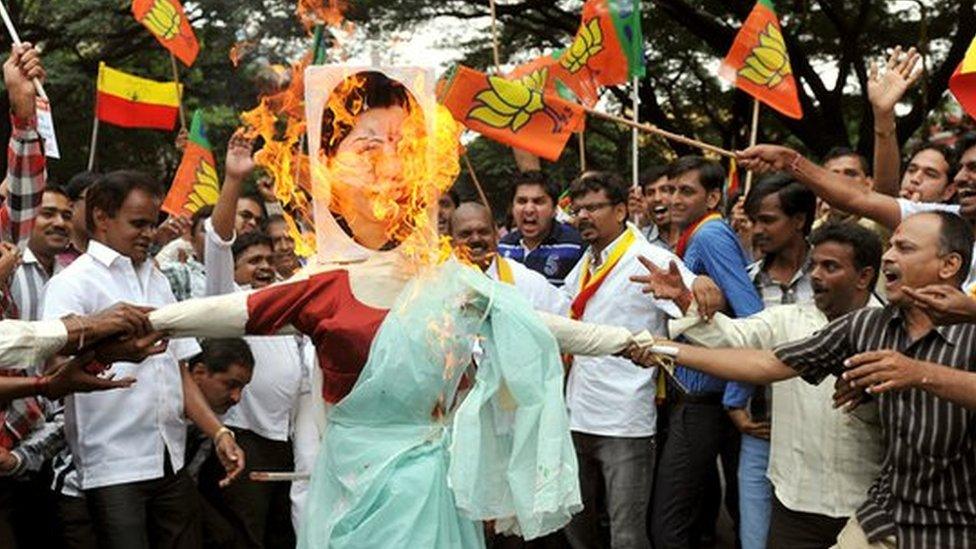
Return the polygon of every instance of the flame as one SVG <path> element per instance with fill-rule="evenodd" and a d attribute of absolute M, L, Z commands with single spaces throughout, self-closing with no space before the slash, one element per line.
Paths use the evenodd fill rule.
<path fill-rule="evenodd" d="M 458 160 L 458 143 L 460 128 L 447 109 L 439 105 L 435 114 L 435 133 L 429 137 L 423 111 L 414 102 L 401 126 L 393 158 L 374 155 L 353 159 L 340 155 L 322 161 L 323 173 L 312 174 L 304 139 L 307 127 L 304 102 L 304 70 L 312 58 L 310 52 L 288 69 L 280 66 L 270 67 L 277 77 L 261 97 L 258 106 L 242 115 L 248 138 L 262 138 L 263 146 L 255 155 L 255 162 L 272 177 L 276 196 L 285 209 L 285 217 L 299 256 L 308 257 L 315 253 L 315 237 L 307 229 L 313 228 L 312 196 L 331 196 L 331 211 L 341 211 L 352 199 L 351 193 L 334 187 L 331 182 L 343 179 L 343 170 L 366 161 L 374 175 L 386 172 L 396 172 L 395 184 L 370 186 L 356 191 L 367 195 L 373 218 L 383 222 L 388 239 L 399 243 L 407 255 L 425 264 L 442 261 L 450 256 L 449 239 L 436 236 L 436 220 L 432 215 L 438 196 L 452 185 L 460 170 Z M 327 110 L 331 112 L 332 142 L 322 145 L 333 150 L 354 125 L 363 108 L 361 91 L 364 79 L 350 78 L 340 84 L 329 99 Z M 351 33 L 351 24 L 343 22 L 342 13 L 347 4 L 345 0 L 298 0 L 297 15 L 307 30 L 320 23 Z M 335 39 L 329 56 L 333 58 L 340 41 Z"/>

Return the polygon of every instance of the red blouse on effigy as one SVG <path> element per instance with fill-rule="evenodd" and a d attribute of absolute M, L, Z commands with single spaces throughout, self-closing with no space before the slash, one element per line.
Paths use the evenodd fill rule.
<path fill-rule="evenodd" d="M 372 342 L 388 311 L 371 307 L 357 300 L 352 292 L 347 270 L 335 270 L 312 275 L 307 279 L 275 285 L 255 292 L 248 297 L 247 307 L 248 311 L 247 333 L 256 335 L 271 334 L 290 324 L 313 340 L 323 375 L 323 398 L 330 403 L 336 403 L 351 391 L 366 363 Z"/>

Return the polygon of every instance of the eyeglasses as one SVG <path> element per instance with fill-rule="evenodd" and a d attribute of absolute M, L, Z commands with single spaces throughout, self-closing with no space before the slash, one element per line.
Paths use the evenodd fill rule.
<path fill-rule="evenodd" d="M 588 214 L 592 214 L 603 208 L 614 205 L 614 203 L 609 201 L 604 201 L 588 204 L 583 204 L 570 208 L 568 212 L 573 217 L 577 217 L 584 211 Z"/>

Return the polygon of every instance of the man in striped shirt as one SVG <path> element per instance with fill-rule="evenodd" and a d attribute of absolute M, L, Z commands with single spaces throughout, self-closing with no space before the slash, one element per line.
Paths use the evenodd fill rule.
<path fill-rule="evenodd" d="M 928 212 L 908 217 L 893 234 L 890 248 L 883 257 L 882 268 L 890 304 L 883 308 L 864 308 L 837 319 L 809 338 L 779 346 L 771 352 L 740 349 L 706 350 L 678 344 L 677 362 L 717 376 L 755 383 L 766 383 L 798 376 L 815 385 L 831 374 L 841 376 L 849 390 L 839 401 L 862 391 L 877 398 L 886 452 L 880 473 L 867 494 L 866 500 L 839 535 L 836 547 L 976 548 L 976 438 L 972 434 L 976 426 L 976 323 L 939 326 L 904 290 L 939 284 L 959 287 L 968 274 L 974 235 L 967 221 L 946 212 Z"/>

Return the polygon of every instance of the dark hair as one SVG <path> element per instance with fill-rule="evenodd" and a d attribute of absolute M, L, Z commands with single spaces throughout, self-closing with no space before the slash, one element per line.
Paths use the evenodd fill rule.
<path fill-rule="evenodd" d="M 976 145 L 976 131 L 968 131 L 959 137 L 955 146 L 955 151 L 959 162 L 961 163 L 961 159 L 965 152 Z"/>
<path fill-rule="evenodd" d="M 967 279 L 971 265 L 974 240 L 974 235 L 972 227 L 968 221 L 955 214 L 943 211 L 932 211 L 927 213 L 937 215 L 941 221 L 939 238 L 940 254 L 945 255 L 953 253 L 960 255 L 961 259 L 960 270 L 957 275 L 957 282 L 961 283 Z"/>
<path fill-rule="evenodd" d="M 699 156 L 685 156 L 677 159 L 669 165 L 667 174 L 669 178 L 675 178 L 692 171 L 697 171 L 699 175 L 699 182 L 707 193 L 716 190 L 721 190 L 725 183 L 726 177 L 726 173 L 724 169 L 718 162 Z"/>
<path fill-rule="evenodd" d="M 826 153 L 821 160 L 821 164 L 825 164 L 830 161 L 838 158 L 842 158 L 852 156 L 858 160 L 862 170 L 866 175 L 870 175 L 870 165 L 867 159 L 860 153 L 846 146 L 835 146 Z"/>
<path fill-rule="evenodd" d="M 410 111 L 412 101 L 409 92 L 402 83 L 391 79 L 379 72 L 371 71 L 364 71 L 348 77 L 335 88 L 332 94 L 342 94 L 342 108 L 346 111 L 337 122 L 335 109 L 327 103 L 322 113 L 321 146 L 327 157 L 332 157 L 340 144 L 354 127 L 345 114 L 355 117 L 369 109 L 376 108 L 401 107 Z"/>
<path fill-rule="evenodd" d="M 663 177 L 667 176 L 669 170 L 667 165 L 653 165 L 643 170 L 639 175 L 639 183 L 642 191 L 646 189 L 646 187 L 654 183 Z"/>
<path fill-rule="evenodd" d="M 850 246 L 852 250 L 854 266 L 860 271 L 868 267 L 874 268 L 874 272 L 869 287 L 874 288 L 880 274 L 881 259 L 883 252 L 883 247 L 880 237 L 873 231 L 853 222 L 848 221 L 844 222 L 829 222 L 822 225 L 812 232 L 808 240 L 812 247 L 828 242 L 834 242 L 845 245 Z"/>
<path fill-rule="evenodd" d="M 204 205 L 197 209 L 191 216 L 191 228 L 190 235 L 194 234 L 197 230 L 200 224 L 204 222 L 207 218 L 211 217 L 214 209 L 214 205 Z"/>
<path fill-rule="evenodd" d="M 203 364 L 210 374 L 225 373 L 232 365 L 237 364 L 243 366 L 249 371 L 254 369 L 254 357 L 248 344 L 242 338 L 208 338 L 200 341 L 201 352 L 195 355 L 188 361 L 191 367 L 196 364 Z"/>
<path fill-rule="evenodd" d="M 58 184 L 52 183 L 47 183 L 42 191 L 45 193 L 51 193 L 58 194 L 63 196 L 69 200 L 73 200 L 64 187 Z"/>
<path fill-rule="evenodd" d="M 514 202 L 514 199 L 519 187 L 526 186 L 540 186 L 551 201 L 554 208 L 558 203 L 561 190 L 559 185 L 549 180 L 543 172 L 539 171 L 529 171 L 527 172 L 521 172 L 517 174 L 512 188 L 512 198 L 510 202 Z"/>
<path fill-rule="evenodd" d="M 604 191 L 606 195 L 612 204 L 626 203 L 628 196 L 628 189 L 621 177 L 614 173 L 603 171 L 589 171 L 584 173 L 571 183 L 569 189 L 569 195 L 572 200 L 581 197 L 587 193 L 594 192 Z"/>
<path fill-rule="evenodd" d="M 140 190 L 158 199 L 162 198 L 162 190 L 159 184 L 146 173 L 132 170 L 118 170 L 103 175 L 90 187 L 85 195 L 86 205 L 86 226 L 89 232 L 94 232 L 95 228 L 94 213 L 96 209 L 100 210 L 110 217 L 116 216 L 123 203 L 133 191 Z"/>
<path fill-rule="evenodd" d="M 453 187 L 451 187 L 444 192 L 444 195 L 448 197 L 452 202 L 452 203 L 456 209 L 461 203 L 461 199 L 459 194 L 457 190 Z"/>
<path fill-rule="evenodd" d="M 249 248 L 254 246 L 265 245 L 273 250 L 273 241 L 264 231 L 254 231 L 242 235 L 238 235 L 232 246 L 232 252 L 235 262 L 241 254 Z"/>
<path fill-rule="evenodd" d="M 947 176 L 947 181 L 951 183 L 955 173 L 958 171 L 958 158 L 955 149 L 944 144 L 927 141 L 915 146 L 910 152 L 908 159 L 909 163 L 918 154 L 926 150 L 933 150 L 941 154 L 948 165 Z"/>
<path fill-rule="evenodd" d="M 804 215 L 803 235 L 809 234 L 815 216 L 816 206 L 816 195 L 810 190 L 790 176 L 783 173 L 776 173 L 764 177 L 757 181 L 747 196 L 744 205 L 744 209 L 749 218 L 754 218 L 758 213 L 762 201 L 767 197 L 774 194 L 778 196 L 781 208 L 786 215 L 791 217 L 798 214 Z"/>
<path fill-rule="evenodd" d="M 83 171 L 74 175 L 69 179 L 64 188 L 68 196 L 72 201 L 76 201 L 80 199 L 86 190 L 96 182 L 99 176 L 95 173 L 90 171 Z"/>
<path fill-rule="evenodd" d="M 267 213 L 263 197 L 255 191 L 251 191 L 243 194 L 238 198 L 238 201 L 243 200 L 249 200 L 255 202 L 259 207 L 261 212 L 262 218 L 267 216 Z"/>

